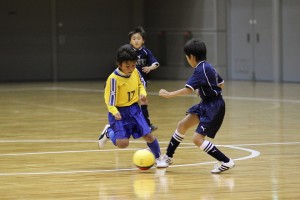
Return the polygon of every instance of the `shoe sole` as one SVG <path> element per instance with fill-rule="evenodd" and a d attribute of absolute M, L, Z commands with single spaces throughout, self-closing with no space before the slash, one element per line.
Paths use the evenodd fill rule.
<path fill-rule="evenodd" d="M 171 165 L 172 165 L 173 162 L 171 163 L 166 166 L 157 166 L 156 164 L 156 168 L 167 168 Z"/>

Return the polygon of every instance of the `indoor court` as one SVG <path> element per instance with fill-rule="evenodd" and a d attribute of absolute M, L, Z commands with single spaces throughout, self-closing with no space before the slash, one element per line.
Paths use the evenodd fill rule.
<path fill-rule="evenodd" d="M 143 139 L 131 140 L 128 149 L 118 149 L 109 142 L 102 151 L 97 147 L 97 139 L 107 121 L 107 111 L 103 96 L 104 82 L 51 82 L 4 83 L 0 84 L 0 186 L 1 200 L 24 199 L 36 200 L 45 199 L 62 199 L 66 200 L 85 199 L 103 200 L 190 199 L 208 200 L 221 199 L 253 200 L 258 199 L 299 199 L 300 171 L 298 170 L 300 163 L 300 122 L 300 85 L 291 83 L 226 81 L 223 93 L 226 104 L 226 113 L 224 122 L 213 142 L 227 155 L 234 159 L 236 164 L 234 168 L 219 175 L 209 173 L 216 162 L 211 157 L 194 146 L 191 140 L 194 130 L 190 129 L 175 154 L 172 165 L 166 169 L 152 168 L 146 171 L 139 170 L 132 164 L 132 157 L 135 151 L 147 147 Z M 195 95 L 166 99 L 157 96 L 159 89 L 175 90 L 184 87 L 185 81 L 163 81 L 153 80 L 148 86 L 149 107 L 150 117 L 153 123 L 159 127 L 154 133 L 160 143 L 163 154 L 179 120 L 183 118 L 187 109 L 201 100 Z"/>

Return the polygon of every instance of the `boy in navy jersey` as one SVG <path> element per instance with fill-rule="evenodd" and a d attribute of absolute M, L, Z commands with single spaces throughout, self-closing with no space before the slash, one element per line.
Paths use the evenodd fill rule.
<path fill-rule="evenodd" d="M 148 146 L 158 160 L 160 156 L 160 147 L 158 142 L 152 133 L 141 111 L 138 101 L 145 101 L 147 94 L 143 84 L 143 80 L 136 68 L 137 52 L 132 49 L 131 45 L 127 44 L 119 48 L 117 55 L 117 64 L 118 68 L 108 77 L 105 87 L 104 97 L 108 110 L 108 115 L 109 125 L 106 125 L 99 137 L 98 145 L 101 150 L 109 139 L 113 142 L 114 145 L 120 148 L 126 148 L 129 144 L 129 139 L 131 136 L 135 139 L 142 137 L 146 141 Z"/>
<path fill-rule="evenodd" d="M 225 103 L 222 97 L 222 88 L 224 85 L 224 81 L 211 65 L 206 60 L 206 47 L 204 42 L 192 39 L 185 44 L 184 51 L 188 62 L 191 67 L 195 69 L 193 74 L 187 81 L 184 88 L 170 92 L 162 88 L 159 92 L 159 96 L 166 98 L 171 98 L 184 95 L 191 94 L 194 90 L 198 90 L 201 101 L 200 103 L 193 106 L 187 111 L 187 115 L 179 122 L 177 128 L 172 136 L 165 155 L 161 159 L 157 164 L 157 167 L 168 167 L 172 162 L 172 158 L 176 149 L 183 140 L 187 130 L 193 126 L 198 125 L 193 136 L 193 141 L 195 145 L 208 154 L 221 162 L 220 165 L 216 165 L 214 169 L 210 172 L 213 173 L 218 174 L 229 169 L 234 167 L 234 163 L 233 160 L 224 155 L 214 144 L 207 140 L 205 140 L 205 137 L 214 138 L 222 123 L 225 113 Z"/>
<path fill-rule="evenodd" d="M 132 45 L 133 49 L 137 52 L 138 56 L 136 67 L 142 76 L 145 81 L 145 88 L 147 87 L 148 75 L 151 71 L 157 69 L 159 66 L 159 64 L 156 58 L 155 58 L 150 50 L 143 46 L 145 42 L 146 37 L 146 33 L 142 27 L 138 27 L 134 30 L 128 33 L 128 35 L 130 44 Z M 145 99 L 147 100 L 143 102 L 139 102 L 141 106 L 142 112 L 151 130 L 151 131 L 155 131 L 158 128 L 152 124 L 151 123 L 149 118 L 148 105 L 148 99 Z"/>

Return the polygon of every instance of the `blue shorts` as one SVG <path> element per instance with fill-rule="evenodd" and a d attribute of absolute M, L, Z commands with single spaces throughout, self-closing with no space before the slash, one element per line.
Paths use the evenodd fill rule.
<path fill-rule="evenodd" d="M 128 140 L 131 136 L 135 139 L 142 137 L 150 133 L 151 131 L 141 111 L 141 109 L 138 103 L 132 104 L 134 105 L 123 107 L 118 107 L 118 111 L 120 112 L 122 119 L 120 120 L 116 120 L 114 116 L 110 113 L 109 112 L 108 117 L 109 123 L 111 127 L 115 134 L 116 139 L 123 139 L 128 138 Z"/>
<path fill-rule="evenodd" d="M 214 98 L 204 100 L 198 104 L 195 105 L 188 109 L 187 113 L 197 114 L 199 118 L 200 122 L 196 130 L 197 133 L 207 136 L 211 138 L 214 138 L 217 132 L 221 126 L 224 118 L 225 112 L 225 103 L 222 97 L 218 97 Z"/>

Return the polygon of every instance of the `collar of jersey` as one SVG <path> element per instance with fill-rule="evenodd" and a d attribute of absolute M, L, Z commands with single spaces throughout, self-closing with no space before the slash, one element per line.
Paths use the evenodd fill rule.
<path fill-rule="evenodd" d="M 137 49 L 132 46 L 132 47 L 135 51 L 139 51 L 143 49 L 143 46 L 142 46 L 138 49 Z"/>
<path fill-rule="evenodd" d="M 202 63 L 206 61 L 204 60 L 202 61 L 201 61 L 197 64 L 195 68 L 196 68 Z"/>
<path fill-rule="evenodd" d="M 114 72 L 116 75 L 126 78 L 129 78 L 131 76 L 129 75 L 125 75 L 121 70 L 120 71 L 118 67 Z"/>

